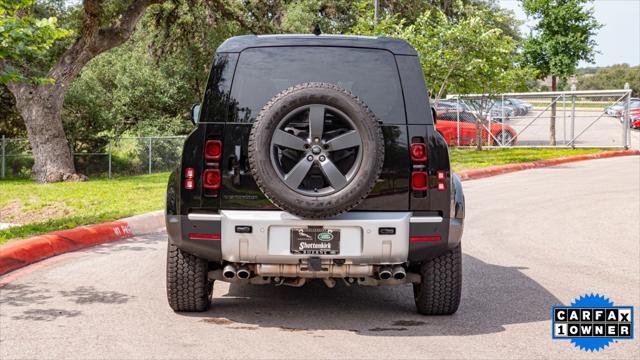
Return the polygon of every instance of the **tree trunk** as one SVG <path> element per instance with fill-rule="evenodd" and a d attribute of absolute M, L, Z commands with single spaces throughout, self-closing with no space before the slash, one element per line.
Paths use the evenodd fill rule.
<path fill-rule="evenodd" d="M 554 101 L 551 107 L 550 124 L 550 138 L 549 143 L 552 147 L 556 145 L 556 106 L 555 97 L 551 100 Z M 557 77 L 554 75 L 552 75 L 551 89 L 553 92 L 557 91 Z"/>
<path fill-rule="evenodd" d="M 36 181 L 42 183 L 69 180 L 85 180 L 84 176 L 75 174 L 75 168 L 71 151 L 64 132 L 61 117 L 61 111 L 64 98 L 64 92 L 59 86 L 49 85 L 10 84 L 9 88 L 16 99 L 16 107 L 24 120 L 34 159 L 32 174 Z"/>
<path fill-rule="evenodd" d="M 66 90 L 88 62 L 99 54 L 122 44 L 131 36 L 138 21 L 148 6 L 165 0 L 132 0 L 123 12 L 108 19 L 100 19 L 103 14 L 103 2 L 99 0 L 84 0 L 82 23 L 80 31 L 81 36 L 63 53 L 47 75 L 56 84 L 32 85 L 24 82 L 16 83 L 8 83 L 8 87 L 16 99 L 16 106 L 25 122 L 34 158 L 33 177 L 39 182 L 51 182 L 75 180 L 87 180 L 86 176 L 76 174 L 72 154 L 65 136 L 61 118 L 61 113 Z M 113 23 L 108 27 L 100 27 L 102 22 Z"/>

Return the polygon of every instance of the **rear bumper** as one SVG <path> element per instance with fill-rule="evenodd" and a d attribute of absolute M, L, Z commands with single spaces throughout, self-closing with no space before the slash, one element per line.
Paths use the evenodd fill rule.
<path fill-rule="evenodd" d="M 421 262 L 439 255 L 455 247 L 460 243 L 463 227 L 463 219 L 454 219 L 435 216 L 415 216 L 410 212 L 349 212 L 334 218 L 321 220 L 303 219 L 282 211 L 250 211 L 222 210 L 219 214 L 209 213 L 192 213 L 187 216 L 171 215 L 167 216 L 167 229 L 171 243 L 186 251 L 208 260 L 220 263 L 224 262 L 266 264 L 298 264 L 312 256 L 321 258 L 323 262 L 342 261 L 346 264 L 398 264 L 408 262 Z M 322 226 L 326 228 L 336 228 L 341 230 L 340 253 L 335 255 L 310 255 L 292 254 L 290 248 L 290 228 L 306 226 Z M 380 228 L 395 228 L 395 234 L 380 234 Z M 239 227 L 246 231 L 247 227 L 251 227 L 251 232 L 238 232 Z"/>

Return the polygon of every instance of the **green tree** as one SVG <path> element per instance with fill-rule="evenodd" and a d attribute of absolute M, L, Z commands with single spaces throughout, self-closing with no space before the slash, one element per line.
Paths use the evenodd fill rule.
<path fill-rule="evenodd" d="M 37 77 L 29 78 L 25 77 L 20 68 L 12 65 L 24 59 L 33 59 L 43 55 L 58 40 L 70 35 L 71 31 L 62 29 L 58 26 L 56 17 L 52 17 L 36 19 L 27 11 L 33 4 L 35 0 L 2 0 L 0 4 L 0 84 L 4 84 L 10 81 L 30 81 L 42 83 L 51 82 L 47 79 Z"/>
<path fill-rule="evenodd" d="M 536 69 L 538 78 L 544 78 L 551 75 L 551 90 L 556 92 L 558 78 L 565 79 L 575 74 L 577 65 L 581 61 L 593 62 L 596 43 L 594 39 L 595 33 L 601 27 L 593 15 L 593 9 L 585 7 L 592 0 L 522 0 L 523 8 L 526 14 L 537 21 L 532 33 L 524 42 L 524 63 Z M 556 112 L 555 102 L 551 107 L 550 128 L 550 145 L 556 145 L 556 132 L 555 128 Z"/>
<path fill-rule="evenodd" d="M 79 21 L 69 25 L 77 25 L 75 38 L 60 48 L 52 47 L 53 42 L 64 34 L 56 36 L 48 42 L 48 47 L 41 48 L 40 53 L 50 48 L 46 53 L 36 57 L 7 57 L 2 60 L 0 72 L 9 73 L 18 68 L 23 75 L 18 78 L 13 74 L 6 86 L 16 98 L 16 106 L 25 123 L 34 158 L 33 175 L 38 182 L 52 182 L 70 179 L 77 179 L 72 155 L 64 131 L 61 116 L 64 99 L 67 90 L 86 64 L 98 55 L 123 43 L 131 36 L 138 21 L 150 5 L 162 2 L 164 0 L 114 0 L 110 1 L 92 0 L 84 0 L 82 4 L 71 10 L 77 12 Z M 27 73 L 39 73 L 48 81 L 40 82 L 24 81 Z M 21 7 L 22 11 L 12 13 L 20 19 L 29 19 L 31 14 L 35 9 Z M 42 23 L 43 19 L 37 19 L 34 24 Z M 25 46 L 33 46 L 30 41 Z M 9 31 L 13 35 L 16 31 Z"/>
<path fill-rule="evenodd" d="M 488 20 L 493 16 L 487 11 L 479 11 L 473 16 L 468 16 L 458 20 L 452 19 L 440 10 L 428 10 L 416 18 L 413 24 L 407 25 L 404 20 L 399 20 L 396 16 L 388 15 L 375 23 L 367 17 L 360 20 L 354 29 L 355 32 L 396 37 L 406 40 L 418 51 L 426 83 L 432 89 L 436 105 L 448 92 L 485 94 L 478 99 L 480 106 L 480 115 L 477 127 L 479 137 L 483 112 L 491 98 L 497 93 L 526 88 L 526 80 L 533 77 L 531 69 L 517 67 L 518 56 L 516 50 L 517 42 Z M 476 144 L 481 147 L 482 142 L 479 138 Z"/>
<path fill-rule="evenodd" d="M 627 64 L 617 64 L 612 66 L 594 69 L 585 73 L 579 74 L 577 78 L 578 82 L 577 86 L 579 89 L 592 90 L 618 89 L 622 89 L 627 82 L 633 91 L 633 96 L 639 96 L 640 92 L 640 66 L 630 66 Z"/>

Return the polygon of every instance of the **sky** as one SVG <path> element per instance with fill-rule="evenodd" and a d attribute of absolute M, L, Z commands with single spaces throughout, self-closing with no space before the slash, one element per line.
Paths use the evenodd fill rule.
<path fill-rule="evenodd" d="M 600 52 L 595 55 L 595 64 L 581 62 L 578 67 L 599 66 L 607 66 L 615 64 L 626 63 L 633 66 L 640 65 L 640 0 L 595 0 L 593 3 L 595 19 L 604 26 L 598 32 L 595 39 L 598 44 L 596 50 Z M 528 35 L 530 27 L 535 22 L 528 20 L 522 9 L 519 0 L 499 0 L 499 4 L 503 7 L 514 11 L 518 19 L 525 21 L 521 28 L 522 35 Z"/>

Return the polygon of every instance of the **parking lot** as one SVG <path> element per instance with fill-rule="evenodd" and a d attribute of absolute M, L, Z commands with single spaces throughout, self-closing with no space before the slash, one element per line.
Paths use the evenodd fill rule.
<path fill-rule="evenodd" d="M 550 306 L 570 303 L 578 295 L 595 291 L 607 295 L 618 305 L 640 305 L 640 244 L 638 222 L 640 215 L 640 160 L 635 156 L 582 162 L 464 182 L 468 207 L 463 244 L 464 287 L 461 307 L 454 316 L 426 317 L 415 314 L 411 286 L 374 288 L 337 286 L 328 290 L 320 281 L 301 288 L 242 286 L 216 282 L 212 309 L 202 314 L 173 314 L 166 302 L 164 277 L 166 242 L 164 232 L 56 257 L 0 278 L 0 327 L 0 358 L 210 358 L 214 357 L 253 358 L 515 358 L 553 357 L 576 358 L 639 358 L 639 341 L 619 341 L 597 355 L 581 352 L 566 341 L 551 341 Z"/>
<path fill-rule="evenodd" d="M 549 144 L 549 128 L 550 122 L 549 111 L 544 112 L 540 109 L 530 111 L 526 116 L 520 116 L 510 119 L 505 123 L 511 126 L 519 133 L 517 146 L 543 146 Z M 610 147 L 623 146 L 622 139 L 623 126 L 619 119 L 606 115 L 604 115 L 574 141 L 576 146 L 589 147 Z M 556 116 L 556 138 L 559 145 L 566 144 L 572 140 L 570 113 L 565 114 L 559 110 Z M 577 108 L 576 113 L 576 119 L 574 131 L 575 136 L 579 135 L 586 127 L 603 113 L 600 109 Z M 640 131 L 630 129 L 630 148 L 640 149 Z M 540 117 L 532 122 L 538 116 Z"/>

